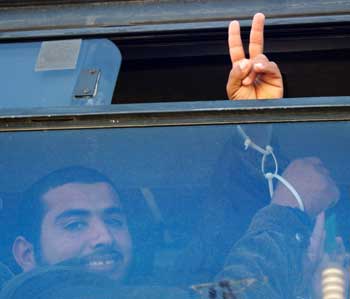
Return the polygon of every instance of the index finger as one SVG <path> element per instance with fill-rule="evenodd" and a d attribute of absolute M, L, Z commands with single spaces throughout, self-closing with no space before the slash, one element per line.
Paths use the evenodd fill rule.
<path fill-rule="evenodd" d="M 240 26 L 238 21 L 233 21 L 230 23 L 229 30 L 229 35 L 228 39 L 230 56 L 232 64 L 235 62 L 245 58 L 244 49 L 242 43 L 240 30 Z"/>
<path fill-rule="evenodd" d="M 258 55 L 263 53 L 264 43 L 264 30 L 265 18 L 264 14 L 260 13 L 256 13 L 258 14 L 255 14 L 253 20 L 250 35 L 249 52 L 250 58 L 254 58 Z"/>

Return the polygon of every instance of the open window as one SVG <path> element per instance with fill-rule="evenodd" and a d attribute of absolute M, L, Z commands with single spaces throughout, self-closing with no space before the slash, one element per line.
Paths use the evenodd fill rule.
<path fill-rule="evenodd" d="M 349 56 L 349 3 L 345 1 L 324 1 L 320 0 L 306 3 L 298 0 L 265 2 L 257 1 L 238 1 L 233 5 L 231 1 L 219 1 L 160 1 L 103 1 L 74 1 L 71 5 L 64 1 L 17 1 L 15 6 L 13 2 L 1 1 L 3 14 L 0 28 L 2 41 L 42 41 L 55 39 L 78 38 L 90 39 L 97 36 L 109 39 L 119 47 L 123 61 L 113 97 L 113 104 L 144 102 L 219 100 L 226 98 L 225 84 L 231 67 L 227 47 L 227 28 L 230 20 L 237 19 L 241 21 L 243 38 L 247 42 L 251 17 L 259 10 L 267 15 L 265 51 L 269 58 L 279 64 L 283 74 L 286 87 L 285 97 L 336 96 L 348 96 L 346 73 Z"/>

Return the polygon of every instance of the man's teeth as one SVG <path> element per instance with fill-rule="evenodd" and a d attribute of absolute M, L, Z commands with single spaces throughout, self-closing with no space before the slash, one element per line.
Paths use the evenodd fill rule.
<path fill-rule="evenodd" d="M 104 261 L 91 261 L 89 262 L 89 266 L 95 267 L 102 266 L 110 265 L 114 263 L 114 260 L 106 260 Z"/>

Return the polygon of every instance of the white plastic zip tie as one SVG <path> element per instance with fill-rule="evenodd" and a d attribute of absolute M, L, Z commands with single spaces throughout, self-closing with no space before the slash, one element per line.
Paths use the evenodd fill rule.
<path fill-rule="evenodd" d="M 257 151 L 264 155 L 268 155 L 269 153 L 268 151 L 255 144 L 245 132 L 239 124 L 237 127 L 238 131 L 244 140 L 244 142 L 245 150 L 246 150 L 250 147 L 251 147 Z"/>
<path fill-rule="evenodd" d="M 277 174 L 267 173 L 266 175 L 265 173 L 265 178 L 267 178 L 269 185 L 269 190 L 271 198 L 272 198 L 273 194 L 273 178 L 274 178 L 280 181 L 293 195 L 297 201 L 299 206 L 299 208 L 302 212 L 303 211 L 305 210 L 303 202 L 299 194 L 293 186 L 285 179 L 281 176 Z"/>
<path fill-rule="evenodd" d="M 278 164 L 276 156 L 274 154 L 273 149 L 269 144 L 266 148 L 265 153 L 263 155 L 261 163 L 261 170 L 265 177 L 266 172 L 265 171 L 265 167 L 266 157 L 270 155 L 272 156 L 275 165 L 275 169 L 274 174 L 278 174 Z"/>
<path fill-rule="evenodd" d="M 244 140 L 245 151 L 250 147 L 262 154 L 261 169 L 262 173 L 268 182 L 269 193 L 272 200 L 274 191 L 273 182 L 274 178 L 280 181 L 293 195 L 297 201 L 301 211 L 304 211 L 304 204 L 300 196 L 296 190 L 288 181 L 278 174 L 278 162 L 276 157 L 273 151 L 273 148 L 269 145 L 266 146 L 265 149 L 259 146 L 253 142 L 249 136 L 248 136 L 240 125 L 238 125 L 237 130 Z M 275 165 L 275 169 L 273 173 L 271 172 L 265 172 L 266 157 L 271 155 Z"/>

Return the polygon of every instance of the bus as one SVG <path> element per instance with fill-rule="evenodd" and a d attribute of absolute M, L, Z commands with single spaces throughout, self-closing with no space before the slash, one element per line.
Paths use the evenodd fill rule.
<path fill-rule="evenodd" d="M 347 72 L 350 61 L 350 1 L 317 0 L 306 2 L 297 0 L 269 1 L 188 0 L 184 1 L 116 1 L 15 0 L 0 2 L 0 56 L 2 91 L 0 102 L 0 220 L 1 298 L 138 298 L 348 298 L 350 210 L 348 152 L 350 111 Z M 243 44 L 248 44 L 252 15 L 262 11 L 266 17 L 264 53 L 281 68 L 285 89 L 283 100 L 228 101 L 225 87 L 231 64 L 227 43 L 227 29 L 231 20 L 240 20 Z"/>

